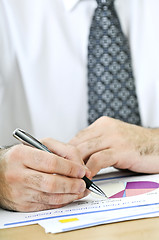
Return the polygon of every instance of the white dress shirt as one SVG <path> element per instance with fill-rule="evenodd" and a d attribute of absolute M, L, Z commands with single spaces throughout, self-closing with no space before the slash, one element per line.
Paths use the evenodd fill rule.
<path fill-rule="evenodd" d="M 52 137 L 61 141 L 67 142 L 80 130 L 87 126 L 87 50 L 89 30 L 93 13 L 97 5 L 95 0 L 0 0 L 0 51 L 1 55 L 0 60 L 0 145 L 9 144 L 15 142 L 12 136 L 12 132 L 15 128 L 19 127 L 31 133 L 38 138 L 47 137 Z M 159 0 L 116 0 L 115 4 L 117 12 L 119 16 L 123 30 L 129 39 L 131 46 L 133 65 L 135 78 L 140 111 L 143 126 L 159 127 L 159 62 L 158 58 L 159 52 L 159 29 L 157 25 L 159 18 L 158 10 L 159 6 Z"/>

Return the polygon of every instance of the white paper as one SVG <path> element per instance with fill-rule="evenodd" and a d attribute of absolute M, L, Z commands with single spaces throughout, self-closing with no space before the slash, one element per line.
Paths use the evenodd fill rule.
<path fill-rule="evenodd" d="M 44 211 L 29 213 L 18 213 L 0 210 L 0 228 L 4 228 L 20 226 L 33 224 L 38 223 L 45 228 L 45 231 L 54 233 L 68 231 L 92 226 L 102 224 L 122 221 L 141 218 L 159 216 L 159 189 L 157 185 L 159 182 L 159 175 L 141 175 L 129 176 L 134 173 L 124 171 L 120 171 L 114 170 L 108 173 L 108 169 L 106 174 L 101 173 L 94 179 L 96 184 L 104 190 L 106 194 L 110 197 L 116 193 L 124 190 L 127 183 L 137 182 L 141 182 L 145 181 L 154 183 L 154 188 L 150 189 L 146 189 L 146 193 L 142 194 L 138 193 L 138 189 L 135 189 L 135 196 L 127 197 L 115 198 L 111 198 L 107 199 L 96 195 L 97 194 L 92 193 L 85 198 L 68 205 L 62 208 Z M 127 189 L 127 194 L 134 194 L 134 192 Z M 142 191 L 145 191 L 143 188 Z"/>
<path fill-rule="evenodd" d="M 45 221 L 39 222 L 40 225 L 45 228 L 46 233 L 55 233 L 69 231 L 87 227 L 109 223 L 142 218 L 154 217 L 159 216 L 159 188 L 154 188 L 154 190 L 148 192 L 143 194 L 130 197 L 115 198 L 105 199 L 96 195 L 92 193 L 84 199 L 70 205 L 69 208 L 65 208 L 57 210 L 59 215 L 59 217 Z M 106 189 L 108 186 L 109 193 L 111 196 L 111 185 L 112 187 L 112 194 L 115 190 L 118 191 L 117 186 L 119 183 L 119 191 L 123 189 L 123 185 L 127 182 L 143 182 L 143 181 L 155 183 L 159 183 L 159 175 L 145 175 L 143 176 L 127 177 L 119 179 L 103 180 L 100 182 L 98 182 L 98 186 L 105 190 L 106 195 L 107 193 Z M 66 219 L 67 220 L 62 222 L 60 221 Z M 116 186 L 113 188 L 113 184 Z"/>

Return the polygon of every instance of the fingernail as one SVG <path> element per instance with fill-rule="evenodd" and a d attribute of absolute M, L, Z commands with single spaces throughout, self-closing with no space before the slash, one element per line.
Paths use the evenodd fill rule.
<path fill-rule="evenodd" d="M 91 176 L 92 175 L 90 170 L 89 169 L 86 173 L 86 175 L 89 179 Z"/>
<path fill-rule="evenodd" d="M 78 177 L 81 178 L 85 175 L 85 169 L 81 167 L 79 167 Z"/>
<path fill-rule="evenodd" d="M 85 165 L 86 174 L 85 172 L 86 177 L 89 177 L 87 178 L 91 177 L 91 172 Z"/>

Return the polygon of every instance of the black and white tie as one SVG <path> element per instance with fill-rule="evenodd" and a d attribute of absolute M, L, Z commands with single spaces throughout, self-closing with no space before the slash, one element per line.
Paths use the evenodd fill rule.
<path fill-rule="evenodd" d="M 130 51 L 128 42 L 122 31 L 120 24 L 114 5 L 114 0 L 96 0 L 98 4 L 93 17 L 90 31 L 88 49 L 88 101 L 89 105 L 88 122 L 90 124 L 103 115 L 115 118 L 127 122 L 138 125 L 141 125 L 140 117 L 134 79 L 132 71 Z"/>

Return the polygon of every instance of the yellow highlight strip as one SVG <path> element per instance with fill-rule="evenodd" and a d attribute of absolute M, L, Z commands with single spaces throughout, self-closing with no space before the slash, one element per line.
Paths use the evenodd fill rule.
<path fill-rule="evenodd" d="M 77 218 L 71 218 L 69 219 L 63 219 L 58 221 L 61 223 L 66 223 L 76 221 L 80 220 Z"/>

